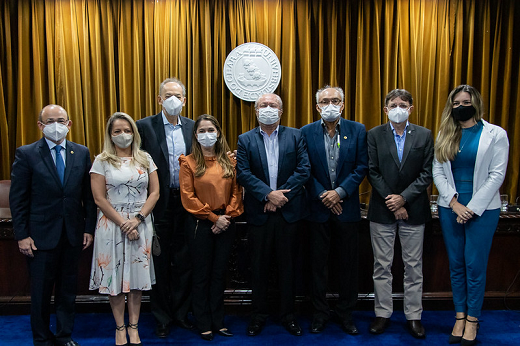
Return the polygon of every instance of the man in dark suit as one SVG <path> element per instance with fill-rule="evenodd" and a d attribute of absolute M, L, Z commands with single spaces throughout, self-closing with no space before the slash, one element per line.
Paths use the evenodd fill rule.
<path fill-rule="evenodd" d="M 71 337 L 74 321 L 78 265 L 81 251 L 92 243 L 96 219 L 96 209 L 91 192 L 89 172 L 91 165 L 89 150 L 84 146 L 64 140 L 72 124 L 65 110 L 57 105 L 48 105 L 41 110 L 38 120 L 38 127 L 43 131 L 44 137 L 37 142 L 17 148 L 11 174 L 10 205 L 13 221 L 14 234 L 19 246 L 20 252 L 27 257 L 31 286 L 31 323 L 34 345 L 78 345 Z M 56 327 L 56 336 L 50 331 L 50 306 L 53 287 L 55 291 Z"/>
<path fill-rule="evenodd" d="M 413 110 L 413 102 L 412 95 L 404 89 L 395 89 L 386 96 L 384 111 L 388 116 L 389 122 L 374 128 L 368 132 L 369 173 L 368 178 L 372 186 L 372 191 L 368 214 L 374 259 L 374 270 L 375 318 L 370 327 L 370 332 L 374 334 L 382 334 L 388 325 L 393 311 L 392 296 L 392 277 L 391 268 L 393 260 L 395 236 L 398 232 L 401 243 L 404 266 L 404 311 L 410 333 L 417 338 L 425 338 L 425 330 L 421 323 L 422 307 L 422 288 L 423 284 L 422 263 L 423 241 L 425 223 L 431 219 L 427 189 L 432 181 L 433 142 L 430 130 L 407 122 L 409 115 Z"/>
<path fill-rule="evenodd" d="M 160 185 L 160 196 L 153 211 L 153 216 L 161 251 L 160 255 L 154 255 L 154 263 L 156 282 L 151 293 L 151 309 L 156 321 L 156 335 L 162 338 L 166 337 L 170 331 L 170 326 L 174 323 L 186 329 L 193 329 L 193 324 L 186 318 L 191 305 L 191 268 L 184 224 L 187 213 L 183 207 L 181 201 L 179 187 L 179 155 L 188 155 L 191 151 L 192 137 L 194 121 L 179 115 L 186 101 L 186 89 L 182 82 L 175 78 L 168 78 L 161 83 L 157 100 L 162 107 L 162 111 L 158 114 L 144 118 L 136 122 L 137 127 L 142 140 L 141 148 L 149 153 L 157 166 Z"/>
<path fill-rule="evenodd" d="M 312 299 L 314 314 L 311 329 L 312 333 L 321 333 L 330 317 L 330 309 L 326 299 L 326 293 L 328 285 L 328 261 L 331 245 L 335 251 L 338 269 L 339 298 L 335 311 L 343 330 L 350 334 L 359 334 L 352 318 L 352 312 L 357 301 L 358 263 L 358 222 L 360 221 L 359 186 L 366 175 L 368 168 L 368 163 L 365 126 L 359 123 L 341 118 L 341 113 L 344 108 L 344 94 L 342 88 L 326 86 L 316 92 L 316 108 L 323 119 L 302 127 L 302 132 L 306 141 L 311 165 L 311 177 L 306 185 L 310 210 L 310 214 L 306 219 L 310 221 L 310 254 L 312 281 Z"/>
<path fill-rule="evenodd" d="M 303 185 L 309 179 L 310 167 L 305 144 L 300 130 L 279 125 L 283 107 L 282 99 L 276 94 L 264 94 L 256 101 L 255 106 L 259 127 L 239 136 L 237 155 L 237 180 L 245 189 L 244 209 L 249 227 L 248 239 L 250 244 L 252 259 L 251 269 L 252 273 L 252 295 L 253 313 L 247 332 L 249 336 L 255 336 L 261 332 L 268 314 L 268 298 L 269 264 L 273 251 L 277 259 L 280 296 L 280 312 L 282 324 L 292 335 L 302 335 L 302 331 L 294 315 L 294 253 L 296 242 L 297 222 L 302 218 L 305 207 L 305 194 Z"/>

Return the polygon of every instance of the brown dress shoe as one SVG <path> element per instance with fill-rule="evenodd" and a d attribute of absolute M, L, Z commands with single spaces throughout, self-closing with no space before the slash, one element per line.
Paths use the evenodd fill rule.
<path fill-rule="evenodd" d="M 376 317 L 373 321 L 370 326 L 369 332 L 373 334 L 382 334 L 388 326 L 390 322 L 389 318 L 380 317 Z"/>
<path fill-rule="evenodd" d="M 426 337 L 425 330 L 420 320 L 408 320 L 407 323 L 408 328 L 411 335 L 416 338 L 421 339 L 422 339 Z"/>

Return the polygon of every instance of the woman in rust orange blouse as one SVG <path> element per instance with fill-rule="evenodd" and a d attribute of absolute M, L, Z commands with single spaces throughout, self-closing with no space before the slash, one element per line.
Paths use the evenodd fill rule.
<path fill-rule="evenodd" d="M 180 165 L 179 177 L 182 205 L 192 215 L 186 223 L 192 259 L 193 279 L 192 298 L 193 312 L 202 339 L 209 341 L 213 339 L 213 331 L 224 336 L 234 336 L 224 325 L 224 307 L 223 303 L 227 265 L 236 233 L 233 218 L 243 213 L 242 188 L 236 183 L 235 160 L 228 156 L 229 147 L 217 120 L 212 115 L 202 115 L 195 121 L 191 155 L 179 157 Z"/>

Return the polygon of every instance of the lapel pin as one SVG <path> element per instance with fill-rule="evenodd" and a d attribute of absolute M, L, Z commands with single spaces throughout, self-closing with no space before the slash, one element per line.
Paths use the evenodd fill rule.
<path fill-rule="evenodd" d="M 74 154 L 74 151 L 71 150 L 70 153 L 73 154 Z"/>
<path fill-rule="evenodd" d="M 346 140 L 347 138 L 347 136 L 342 137 Z"/>

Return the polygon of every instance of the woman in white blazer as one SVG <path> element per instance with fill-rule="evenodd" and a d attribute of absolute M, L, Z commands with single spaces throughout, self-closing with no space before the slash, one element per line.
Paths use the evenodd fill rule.
<path fill-rule="evenodd" d="M 484 297 L 488 257 L 494 233 L 498 223 L 500 212 L 500 194 L 499 189 L 503 182 L 507 168 L 509 145 L 506 130 L 482 120 L 483 108 L 481 95 L 476 89 L 468 85 L 460 85 L 449 94 L 442 116 L 440 129 L 435 146 L 435 156 L 433 166 L 433 180 L 439 192 L 439 218 L 448 254 L 453 298 L 456 314 L 456 321 L 449 339 L 449 343 L 460 343 L 464 345 L 472 345 L 476 343 L 478 324 Z"/>

